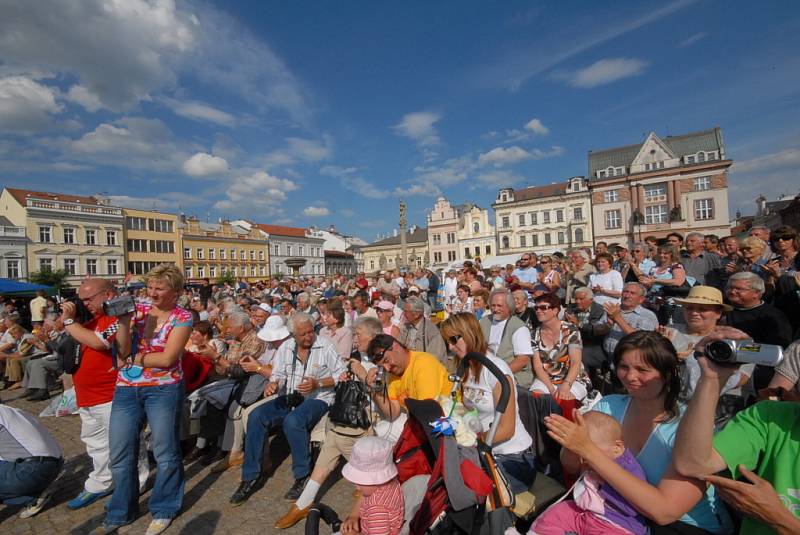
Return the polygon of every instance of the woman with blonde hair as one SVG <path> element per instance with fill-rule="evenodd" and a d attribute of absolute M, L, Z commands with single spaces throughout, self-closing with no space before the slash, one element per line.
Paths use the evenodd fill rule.
<path fill-rule="evenodd" d="M 512 391 L 507 408 L 500 420 L 492 449 L 496 460 L 512 489 L 516 493 L 523 492 L 531 486 L 535 477 L 534 456 L 530 449 L 533 441 L 521 422 L 517 402 L 517 389 L 513 375 L 507 363 L 490 352 L 479 323 L 473 313 L 457 313 L 452 315 L 441 324 L 440 329 L 449 349 L 455 356 L 456 368 L 468 353 L 475 352 L 484 355 L 501 370 Z M 461 383 L 463 404 L 468 408 L 477 410 L 484 432 L 489 430 L 501 392 L 501 385 L 497 378 L 476 360 L 471 360 Z"/>
<path fill-rule="evenodd" d="M 139 432 L 142 422 L 146 420 L 150 426 L 153 450 L 157 465 L 156 477 L 149 503 L 153 518 L 146 535 L 156 535 L 164 531 L 181 509 L 184 491 L 184 475 L 180 449 L 180 420 L 184 397 L 183 371 L 181 364 L 184 349 L 192 331 L 192 315 L 175 304 L 183 289 L 184 279 L 179 269 L 173 265 L 161 264 L 145 274 L 149 303 L 136 304 L 134 313 L 119 316 L 117 338 L 120 367 L 112 405 L 109 435 L 110 458 L 109 463 L 115 485 L 101 532 L 109 533 L 135 520 L 139 499 L 136 455 L 140 447 Z"/>
<path fill-rule="evenodd" d="M 541 270 L 540 270 L 538 283 L 535 288 L 535 291 L 540 291 L 546 293 L 556 292 L 560 288 L 561 282 L 561 277 L 559 272 L 556 268 L 556 261 L 551 255 L 543 255 L 540 260 Z"/>

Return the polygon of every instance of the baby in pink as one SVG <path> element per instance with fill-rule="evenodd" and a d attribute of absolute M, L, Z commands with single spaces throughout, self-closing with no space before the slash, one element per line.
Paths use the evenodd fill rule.
<path fill-rule="evenodd" d="M 644 535 L 648 532 L 645 520 L 615 489 L 603 481 L 592 470 L 586 470 L 575 486 L 572 499 L 565 500 L 547 509 L 532 525 L 528 535 L 563 535 L 569 533 L 576 533 L 580 535 Z M 645 480 L 644 471 L 632 453 L 624 445 L 621 426 L 612 416 L 591 410 L 584 415 L 591 439 L 601 450 L 623 468 L 640 479 Z"/>

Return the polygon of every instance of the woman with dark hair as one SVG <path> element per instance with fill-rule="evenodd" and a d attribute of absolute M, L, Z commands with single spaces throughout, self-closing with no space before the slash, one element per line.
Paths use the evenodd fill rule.
<path fill-rule="evenodd" d="M 772 249 L 776 256 L 764 266 L 770 275 L 776 279 L 785 274 L 792 274 L 797 272 L 800 267 L 800 258 L 797 254 L 800 249 L 800 235 L 793 227 L 787 226 L 782 226 L 772 231 L 771 235 Z"/>
<path fill-rule="evenodd" d="M 504 374 L 512 392 L 506 411 L 501 417 L 492 450 L 495 458 L 514 492 L 519 493 L 528 490 L 535 477 L 534 456 L 530 449 L 532 439 L 521 422 L 516 398 L 517 394 L 516 384 L 513 375 L 507 363 L 490 352 L 479 323 L 474 314 L 468 313 L 458 313 L 451 316 L 441 324 L 441 332 L 450 350 L 455 356 L 455 366 L 458 367 L 462 359 L 470 352 L 476 352 L 487 356 Z M 477 361 L 471 360 L 462 380 L 462 401 L 467 408 L 477 410 L 484 432 L 488 431 L 494 418 L 495 408 L 501 393 L 501 385 L 497 378 Z"/>
<path fill-rule="evenodd" d="M 353 335 L 350 328 L 344 327 L 345 315 L 343 307 L 338 304 L 331 306 L 321 317 L 324 326 L 319 333 L 320 337 L 329 339 L 336 349 L 337 354 L 345 361 L 349 359 L 353 344 Z"/>
<path fill-rule="evenodd" d="M 613 358 L 617 375 L 629 394 L 605 396 L 592 409 L 611 415 L 621 423 L 625 446 L 631 450 L 645 471 L 647 482 L 637 479 L 608 458 L 593 442 L 580 415 L 572 422 L 560 416 L 549 416 L 546 420 L 550 436 L 581 459 L 635 508 L 654 523 L 650 533 L 678 534 L 729 533 L 733 530 L 731 521 L 714 488 L 699 480 L 680 476 L 671 461 L 676 432 L 684 410 L 680 364 L 675 350 L 671 342 L 656 332 L 637 331 L 622 338 L 616 347 Z M 566 472 L 578 472 L 578 466 L 564 465 Z"/>
<path fill-rule="evenodd" d="M 446 308 L 448 314 L 454 314 L 462 312 L 472 312 L 472 300 L 470 287 L 466 284 L 460 284 L 457 288 L 456 295 L 452 302 L 447 305 Z"/>
<path fill-rule="evenodd" d="M 639 282 L 649 289 L 650 294 L 658 294 L 663 286 L 681 287 L 687 279 L 685 269 L 679 262 L 680 259 L 678 249 L 672 245 L 663 245 L 658 247 L 657 259 L 657 263 L 656 267 L 652 269 L 650 273 L 639 277 Z"/>
<path fill-rule="evenodd" d="M 551 395 L 558 401 L 582 400 L 587 394 L 588 378 L 582 368 L 582 345 L 579 327 L 570 322 L 560 320 L 561 300 L 553 293 L 537 297 L 533 308 L 540 325 L 532 331 L 533 362 L 532 366 L 536 377 L 531 386 L 531 391 Z M 563 407 L 567 412 L 575 406 L 574 402 Z"/>

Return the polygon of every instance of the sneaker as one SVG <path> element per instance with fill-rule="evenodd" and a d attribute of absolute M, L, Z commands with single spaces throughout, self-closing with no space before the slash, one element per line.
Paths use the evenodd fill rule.
<path fill-rule="evenodd" d="M 107 496 L 113 492 L 111 489 L 106 491 L 95 493 L 89 492 L 85 490 L 67 503 L 67 507 L 72 510 L 76 510 L 84 507 L 103 497 Z"/>
<path fill-rule="evenodd" d="M 146 531 L 145 535 L 158 535 L 165 531 L 170 525 L 173 519 L 165 518 L 161 518 L 159 519 L 153 519 L 149 525 Z"/>
<path fill-rule="evenodd" d="M 301 495 L 307 481 L 308 481 L 309 477 L 307 476 L 300 479 L 295 480 L 294 484 L 284 496 L 285 499 L 289 501 L 296 501 Z"/>
<path fill-rule="evenodd" d="M 46 492 L 41 494 L 38 498 L 28 505 L 19 513 L 19 518 L 24 519 L 30 518 L 34 516 L 40 512 L 50 500 L 52 494 Z"/>
<path fill-rule="evenodd" d="M 230 503 L 235 506 L 241 505 L 243 503 L 251 496 L 262 487 L 265 481 L 263 477 L 256 478 L 258 479 L 247 481 L 242 481 L 233 495 L 230 499 Z"/>

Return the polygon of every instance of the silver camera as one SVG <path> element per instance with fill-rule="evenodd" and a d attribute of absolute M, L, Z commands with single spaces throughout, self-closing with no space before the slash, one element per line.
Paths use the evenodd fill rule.
<path fill-rule="evenodd" d="M 136 304 L 134 298 L 131 296 L 120 296 L 103 302 L 103 308 L 105 316 L 119 316 L 135 312 L 136 308 Z"/>
<path fill-rule="evenodd" d="M 775 367 L 783 361 L 783 349 L 777 345 L 755 343 L 752 339 L 739 341 L 731 340 L 722 340 L 708 343 L 705 348 L 705 356 L 718 363 L 727 364 L 747 364 L 751 363 L 762 366 Z"/>
<path fill-rule="evenodd" d="M 383 391 L 386 385 L 386 371 L 382 366 L 378 366 L 376 374 L 374 380 L 372 384 L 372 390 L 375 392 L 379 392 Z"/>

